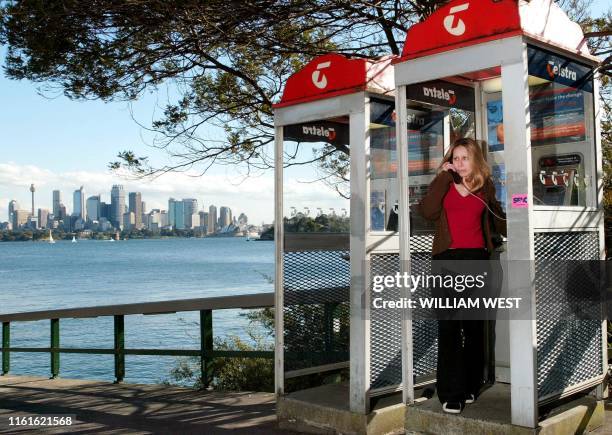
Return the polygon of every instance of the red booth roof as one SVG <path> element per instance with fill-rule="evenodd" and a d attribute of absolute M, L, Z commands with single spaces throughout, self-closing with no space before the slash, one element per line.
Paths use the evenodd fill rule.
<path fill-rule="evenodd" d="M 366 90 L 384 94 L 392 92 L 394 87 L 393 70 L 391 65 L 392 57 L 387 57 L 377 60 L 372 60 L 360 58 L 351 59 L 339 54 L 328 54 L 316 58 L 311 61 L 287 80 L 281 101 L 273 106 L 276 108 L 358 92 Z"/>
<path fill-rule="evenodd" d="M 551 0 L 453 0 L 438 9 L 424 21 L 413 26 L 408 30 L 401 61 L 412 59 L 496 39 L 500 39 L 522 34 L 585 56 L 590 57 L 580 26 L 570 20 L 564 12 Z"/>

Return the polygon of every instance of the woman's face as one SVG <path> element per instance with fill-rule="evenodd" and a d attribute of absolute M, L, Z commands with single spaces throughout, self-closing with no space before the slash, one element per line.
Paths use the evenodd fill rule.
<path fill-rule="evenodd" d="M 453 151 L 453 159 L 452 163 L 457 170 L 458 174 L 463 178 L 468 177 L 472 174 L 473 166 L 473 162 L 466 147 L 462 146 L 456 146 Z"/>

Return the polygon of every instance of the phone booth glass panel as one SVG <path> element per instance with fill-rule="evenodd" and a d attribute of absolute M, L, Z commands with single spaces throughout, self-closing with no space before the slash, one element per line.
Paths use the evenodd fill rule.
<path fill-rule="evenodd" d="M 532 153 L 534 206 L 561 206 L 596 207 L 595 178 L 596 180 L 593 98 L 593 68 L 534 46 L 528 46 L 528 61 L 530 89 L 530 123 Z"/>
<path fill-rule="evenodd" d="M 303 388 L 310 381 L 312 386 L 318 384 L 316 380 L 306 380 L 301 377 L 309 373 L 316 374 L 324 371 L 325 367 L 347 362 L 349 358 L 349 298 L 350 282 L 349 243 L 350 221 L 348 154 L 334 153 L 338 148 L 350 149 L 349 116 L 339 116 L 332 118 L 288 125 L 283 127 L 283 221 L 284 243 L 283 263 L 284 319 L 284 360 L 286 391 Z"/>
<path fill-rule="evenodd" d="M 399 187 L 397 181 L 397 153 L 395 140 L 395 101 L 376 98 L 370 98 L 370 123 L 369 127 L 370 137 L 370 160 L 369 165 L 370 201 L 370 221 L 369 228 L 370 232 L 397 231 L 397 206 L 399 199 Z"/>

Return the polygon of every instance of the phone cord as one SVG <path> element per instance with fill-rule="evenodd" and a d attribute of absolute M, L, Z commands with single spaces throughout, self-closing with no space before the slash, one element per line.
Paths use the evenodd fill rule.
<path fill-rule="evenodd" d="M 471 192 L 470 189 L 462 182 L 461 184 L 465 187 L 469 194 L 473 196 L 483 203 L 488 210 L 495 216 L 499 219 L 505 221 L 508 220 L 499 216 L 494 212 L 491 209 L 485 201 L 484 201 L 479 197 Z"/>

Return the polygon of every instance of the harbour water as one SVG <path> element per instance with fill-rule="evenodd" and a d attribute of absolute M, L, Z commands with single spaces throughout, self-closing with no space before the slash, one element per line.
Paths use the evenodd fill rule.
<path fill-rule="evenodd" d="M 61 241 L 51 245 L 43 242 L 0 242 L 0 314 L 53 309 L 257 293 L 273 291 L 274 259 L 274 242 L 248 242 L 243 238 L 219 238 L 197 239 L 172 238 L 168 239 L 134 240 L 112 242 L 104 241 L 80 240 L 76 243 Z M 125 317 L 125 340 L 127 348 L 199 349 L 199 315 L 196 311 L 182 313 L 146 316 L 138 315 Z M 68 319 L 60 321 L 62 347 L 113 348 L 113 319 L 109 317 L 88 319 Z M 70 378 L 113 380 L 113 355 L 62 354 L 60 376 Z M 126 357 L 126 382 L 153 383 L 166 380 L 178 357 L 132 356 Z M 17 347 L 49 347 L 49 321 L 11 324 L 11 345 Z M 213 320 L 214 335 L 219 338 L 234 335 L 247 339 L 246 328 L 249 322 L 239 315 L 240 310 L 214 311 Z M 11 373 L 49 376 L 49 355 L 44 353 L 13 353 L 11 357 Z"/>

